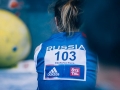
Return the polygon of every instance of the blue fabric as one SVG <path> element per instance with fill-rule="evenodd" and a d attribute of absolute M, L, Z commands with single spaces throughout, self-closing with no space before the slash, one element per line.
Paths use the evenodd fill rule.
<path fill-rule="evenodd" d="M 96 84 L 97 67 L 97 55 L 91 51 L 87 44 L 86 38 L 85 38 L 81 32 L 76 32 L 71 36 L 70 37 L 66 36 L 66 33 L 57 33 L 53 35 L 46 41 L 42 43 L 42 47 L 37 56 L 37 64 L 36 69 L 38 73 L 38 86 L 39 90 L 93 90 Z M 64 45 L 68 46 L 69 45 L 79 45 L 77 46 L 83 45 L 85 47 L 86 53 L 86 81 L 80 81 L 64 80 L 43 80 L 44 68 L 44 57 L 46 53 L 46 48 L 49 46 L 62 46 Z"/>

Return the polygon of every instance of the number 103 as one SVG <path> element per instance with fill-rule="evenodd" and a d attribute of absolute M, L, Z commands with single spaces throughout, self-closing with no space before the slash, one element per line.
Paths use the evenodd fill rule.
<path fill-rule="evenodd" d="M 74 61 L 76 58 L 76 52 L 73 51 L 69 52 L 62 52 L 62 55 L 60 51 L 59 51 L 56 53 L 54 54 L 57 56 L 57 60 L 58 62 L 61 58 L 63 61 L 69 60 Z"/>

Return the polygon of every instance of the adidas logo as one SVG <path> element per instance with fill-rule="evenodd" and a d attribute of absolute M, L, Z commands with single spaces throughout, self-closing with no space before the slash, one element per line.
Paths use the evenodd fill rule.
<path fill-rule="evenodd" d="M 55 67 L 50 71 L 49 72 L 47 75 L 48 76 L 59 76 L 59 74 L 56 69 Z"/>

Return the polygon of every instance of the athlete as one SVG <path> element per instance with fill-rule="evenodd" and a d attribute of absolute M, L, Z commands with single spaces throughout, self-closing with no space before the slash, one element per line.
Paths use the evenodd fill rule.
<path fill-rule="evenodd" d="M 81 1 L 79 0 L 58 0 L 55 4 L 54 8 L 54 12 L 56 24 L 58 29 L 58 33 L 53 34 L 49 39 L 38 46 L 35 51 L 34 60 L 36 63 L 36 68 L 38 75 L 38 86 L 37 90 L 94 90 L 96 84 L 97 66 L 97 55 L 89 49 L 89 48 L 87 44 L 85 33 L 84 35 L 81 31 L 79 31 L 81 25 L 80 24 L 80 19 L 81 11 L 80 7 Z"/>

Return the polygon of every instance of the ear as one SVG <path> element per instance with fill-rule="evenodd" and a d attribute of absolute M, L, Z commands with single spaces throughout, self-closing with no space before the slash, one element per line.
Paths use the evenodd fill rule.
<path fill-rule="evenodd" d="M 58 26 L 58 21 L 56 16 L 55 19 L 56 26 Z"/>

